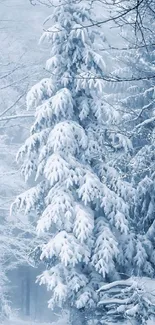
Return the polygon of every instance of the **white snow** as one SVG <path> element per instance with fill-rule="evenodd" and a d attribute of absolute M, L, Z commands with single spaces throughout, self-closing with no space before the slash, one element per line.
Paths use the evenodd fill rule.
<path fill-rule="evenodd" d="M 69 324 L 67 322 L 67 318 L 60 319 L 59 321 L 55 322 L 50 321 L 52 322 L 50 323 L 41 323 L 37 321 L 28 320 L 24 320 L 16 318 L 13 318 L 15 319 L 5 321 L 2 325 L 65 325 Z"/>

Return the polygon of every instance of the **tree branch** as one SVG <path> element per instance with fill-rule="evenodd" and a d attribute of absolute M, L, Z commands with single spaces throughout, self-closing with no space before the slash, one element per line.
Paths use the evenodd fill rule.
<path fill-rule="evenodd" d="M 114 298 L 116 299 L 110 298 L 112 299 L 106 299 L 102 301 L 102 299 L 98 304 L 98 306 L 105 305 L 105 306 L 108 305 L 115 304 L 122 305 L 126 305 L 131 303 L 131 299 L 127 298 L 128 299 L 118 299 Z"/>
<path fill-rule="evenodd" d="M 19 96 L 17 100 L 8 108 L 0 114 L 0 118 L 4 115 L 15 106 L 26 93 L 25 91 L 21 96 Z"/>
<path fill-rule="evenodd" d="M 128 286 L 130 287 L 133 283 L 133 279 L 128 279 L 130 280 L 125 280 L 115 281 L 104 285 L 98 290 L 97 291 L 98 293 L 102 291 L 107 291 L 111 289 L 112 288 L 119 286 L 126 286 L 124 287 Z"/>
<path fill-rule="evenodd" d="M 5 121 L 7 121 L 20 118 L 22 119 L 23 118 L 32 118 L 35 116 L 31 114 L 26 114 L 28 115 L 14 115 L 0 118 L 0 122 Z"/>

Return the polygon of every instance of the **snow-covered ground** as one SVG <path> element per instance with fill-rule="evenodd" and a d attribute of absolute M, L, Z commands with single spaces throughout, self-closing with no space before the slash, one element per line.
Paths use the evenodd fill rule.
<path fill-rule="evenodd" d="M 35 321 L 29 320 L 24 320 L 17 318 L 13 318 L 13 319 L 5 321 L 3 324 L 4 325 L 37 325 L 35 324 L 40 325 L 67 325 L 67 319 L 63 318 L 63 319 L 56 322 L 52 322 L 51 320 L 51 323 L 47 322 L 49 323 Z"/>
<path fill-rule="evenodd" d="M 7 321 L 3 324 L 6 325 L 37 325 L 35 324 L 40 325 L 50 325 L 53 323 L 41 323 L 29 321 L 24 321 L 19 319 L 15 319 L 17 320 Z"/>
<path fill-rule="evenodd" d="M 1 325 L 68 325 L 67 320 L 63 319 L 57 322 L 53 323 L 54 322 L 48 323 L 41 323 L 35 322 L 28 320 L 30 321 L 25 321 L 18 319 L 13 320 L 7 321 L 3 324 Z M 125 325 L 131 325 L 131 323 L 129 324 L 126 323 Z M 154 325 L 153 322 L 152 324 L 148 324 L 150 325 Z M 108 325 L 112 325 L 114 324 L 110 324 Z"/>
<path fill-rule="evenodd" d="M 26 321 L 18 319 L 13 319 L 9 321 L 8 320 L 2 324 L 5 325 L 37 325 L 35 324 L 40 325 L 67 325 L 68 323 L 66 318 L 64 318 L 62 319 L 57 322 L 53 323 L 54 322 L 48 323 L 39 323 L 37 320 L 36 322 L 29 320 L 30 321 Z"/>
<path fill-rule="evenodd" d="M 1 325 L 69 325 L 68 321 L 66 317 L 63 317 L 63 319 L 60 319 L 60 320 L 56 322 L 46 323 L 40 323 L 37 321 L 35 322 L 30 320 L 28 321 L 24 321 L 19 319 L 15 319 L 8 321 L 5 322 Z M 126 325 L 133 325 L 135 324 L 131 321 L 127 321 L 123 324 Z M 155 325 L 155 320 L 150 320 L 149 322 L 148 320 L 148 325 Z M 109 323 L 109 325 L 116 325 L 116 322 L 115 324 Z M 122 323 L 120 324 L 122 325 Z M 118 325 L 120 325 L 119 323 Z"/>

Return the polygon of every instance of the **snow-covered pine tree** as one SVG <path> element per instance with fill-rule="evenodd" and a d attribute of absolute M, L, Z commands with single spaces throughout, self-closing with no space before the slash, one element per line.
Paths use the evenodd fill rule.
<path fill-rule="evenodd" d="M 104 94 L 105 84 L 101 77 L 106 73 L 106 66 L 95 42 L 95 34 L 87 26 L 91 20 L 91 10 L 83 1 L 67 0 L 61 1 L 47 21 L 52 20 L 53 25 L 44 32 L 41 41 L 48 41 L 51 49 L 51 55 L 45 66 L 50 75 L 31 88 L 27 96 L 27 108 L 36 109 L 35 118 L 29 137 L 19 151 L 16 159 L 22 162 L 22 173 L 26 180 L 33 182 L 33 187 L 17 197 L 13 207 L 24 210 L 26 214 L 33 210 L 38 216 L 37 233 L 42 235 L 47 232 L 50 239 L 42 246 L 40 258 L 48 265 L 47 270 L 37 279 L 41 284 L 45 284 L 51 292 L 49 307 L 60 306 L 72 307 L 72 310 L 81 310 L 81 318 L 76 319 L 76 324 L 86 322 L 86 310 L 90 317 L 99 299 L 96 292 L 102 281 L 111 281 L 118 278 L 124 264 L 124 248 L 130 224 L 130 205 L 133 193 L 129 185 L 123 182 L 115 169 L 111 167 L 112 155 L 116 156 L 117 150 L 130 149 L 130 141 L 113 127 L 119 114 L 104 101 Z M 111 181 L 108 188 L 108 179 Z"/>

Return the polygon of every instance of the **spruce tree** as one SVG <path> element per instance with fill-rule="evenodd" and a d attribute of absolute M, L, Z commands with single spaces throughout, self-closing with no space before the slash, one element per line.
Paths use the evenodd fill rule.
<path fill-rule="evenodd" d="M 14 208 L 25 210 L 26 215 L 33 211 L 38 219 L 37 226 L 37 235 L 46 233 L 46 243 L 36 250 L 40 259 L 44 261 L 47 268 L 38 279 L 41 284 L 45 284 L 51 292 L 49 307 L 53 309 L 55 305 L 68 307 L 75 312 L 72 320 L 81 323 L 86 322 L 86 315 L 92 317 L 91 311 L 95 310 L 98 300 L 97 290 L 103 281 L 112 281 L 118 279 L 120 270 L 124 267 L 124 246 L 127 241 L 130 224 L 130 206 L 133 196 L 133 192 L 128 183 L 123 181 L 116 169 L 112 167 L 113 155 L 116 159 L 118 150 L 131 150 L 131 143 L 127 137 L 118 132 L 118 128 L 113 127 L 118 117 L 117 111 L 104 102 L 105 89 L 104 76 L 106 72 L 106 65 L 98 49 L 95 33 L 87 26 L 91 20 L 91 12 L 89 7 L 82 2 L 74 0 L 61 1 L 55 9 L 53 15 L 49 17 L 48 21 L 52 20 L 52 26 L 46 30 L 41 38 L 41 42 L 46 41 L 50 44 L 50 59 L 45 63 L 48 76 L 32 87 L 27 96 L 27 109 L 35 109 L 35 120 L 30 132 L 30 136 L 18 152 L 17 160 L 22 162 L 22 173 L 26 180 L 33 185 L 29 190 L 18 196 L 14 204 Z M 76 319 L 76 310 L 80 310 L 81 318 Z"/>

